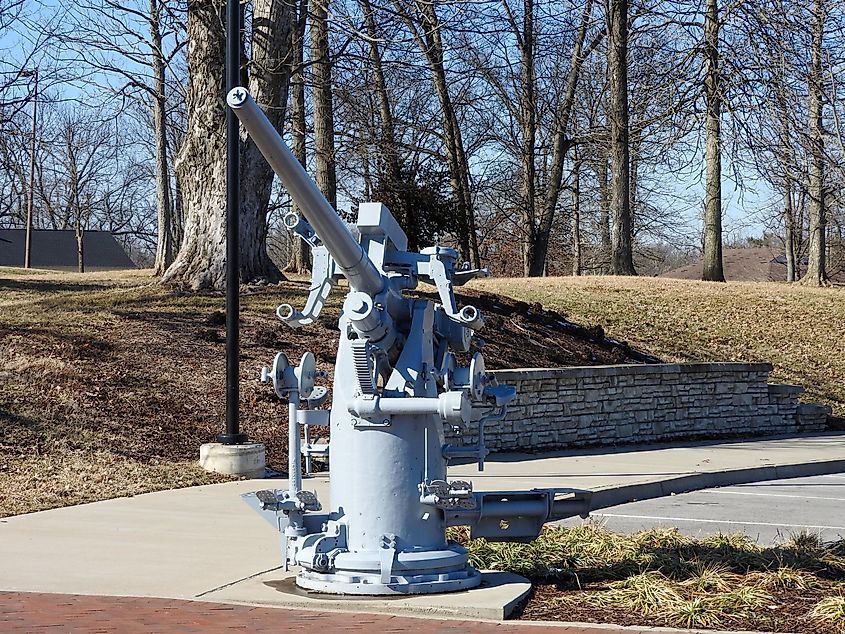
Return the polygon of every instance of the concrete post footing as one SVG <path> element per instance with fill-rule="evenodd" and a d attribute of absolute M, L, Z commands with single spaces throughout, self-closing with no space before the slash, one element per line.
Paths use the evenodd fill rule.
<path fill-rule="evenodd" d="M 260 443 L 248 443 L 228 445 L 220 443 L 206 443 L 200 447 L 200 466 L 207 471 L 251 478 L 258 478 L 263 477 L 266 463 L 265 446 Z"/>

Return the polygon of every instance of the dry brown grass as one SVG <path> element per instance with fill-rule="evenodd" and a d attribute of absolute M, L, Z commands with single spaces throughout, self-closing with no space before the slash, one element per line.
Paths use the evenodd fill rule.
<path fill-rule="evenodd" d="M 155 284 L 148 271 L 79 274 L 0 268 L 0 517 L 8 515 L 164 489 L 220 481 L 224 478 L 204 472 L 196 463 L 200 443 L 212 440 L 222 427 L 224 401 L 222 293 L 186 294 Z M 306 283 L 296 282 L 248 290 L 242 298 L 242 427 L 266 443 L 272 464 L 285 464 L 284 406 L 256 380 L 261 365 L 268 363 L 277 349 L 284 346 L 294 356 L 304 351 L 300 341 L 286 341 L 283 326 L 272 319 L 276 304 L 301 299 L 306 293 Z M 315 328 L 316 334 L 330 344 L 335 333 L 325 326 Z M 331 359 L 323 355 L 322 362 L 329 369 Z"/>
<path fill-rule="evenodd" d="M 2 471 L 4 481 L 0 491 L 0 516 L 21 514 L 75 504 L 81 504 L 121 496 L 131 496 L 153 491 L 220 482 L 227 478 L 203 471 L 194 460 L 177 461 L 164 459 L 157 464 L 116 455 L 109 451 L 85 451 L 57 450 L 45 455 L 13 458 L 6 465 L 7 471 Z"/>
<path fill-rule="evenodd" d="M 656 278 L 566 277 L 562 278 L 480 280 L 473 282 L 473 288 L 501 294 L 561 312 L 574 322 L 600 325 L 609 336 L 626 341 L 638 348 L 670 361 L 727 361 L 770 362 L 774 365 L 773 380 L 801 384 L 808 388 L 805 400 L 830 404 L 836 416 L 845 416 L 845 288 L 839 287 L 821 289 L 777 283 L 710 283 Z"/>
<path fill-rule="evenodd" d="M 195 467 L 199 446 L 221 432 L 224 415 L 224 296 L 220 293 L 187 293 L 156 284 L 149 271 L 80 274 L 0 268 L 0 516 L 219 480 Z M 286 470 L 286 409 L 269 387 L 258 382 L 259 371 L 280 349 L 296 362 L 306 349 L 315 352 L 320 368 L 332 374 L 338 331 L 335 323 L 343 293 L 333 293 L 319 322 L 306 329 L 290 330 L 273 316 L 278 303 L 303 304 L 310 283 L 301 279 L 277 285 L 243 289 L 241 301 L 241 429 L 267 446 L 269 466 Z M 485 356 L 491 368 L 529 363 L 549 365 L 623 362 L 629 359 L 627 348 L 594 340 L 591 334 L 558 329 L 558 316 L 517 311 L 516 301 L 487 297 L 474 297 L 488 314 L 489 324 Z"/>

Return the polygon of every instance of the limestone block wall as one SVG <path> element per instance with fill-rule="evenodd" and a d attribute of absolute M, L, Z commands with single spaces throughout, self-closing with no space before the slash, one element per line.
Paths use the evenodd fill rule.
<path fill-rule="evenodd" d="M 767 435 L 824 430 L 829 407 L 799 404 L 798 397 L 804 390 L 799 386 L 769 384 L 770 363 L 690 363 L 683 364 L 623 365 L 507 370 L 493 372 L 499 382 L 514 385 L 519 393 L 505 419 L 485 425 L 485 444 L 492 451 L 530 451 L 572 447 L 656 442 L 687 438 L 713 438 L 742 435 Z M 475 443 L 477 438 L 477 421 L 459 436 L 454 430 L 447 429 L 447 441 L 460 444 Z"/>

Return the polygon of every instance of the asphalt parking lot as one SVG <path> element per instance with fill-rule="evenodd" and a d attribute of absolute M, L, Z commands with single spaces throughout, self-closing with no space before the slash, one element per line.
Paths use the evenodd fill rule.
<path fill-rule="evenodd" d="M 792 533 L 804 530 L 819 534 L 824 541 L 845 539 L 845 473 L 772 481 L 705 490 L 617 506 L 594 513 L 591 519 L 605 522 L 609 529 L 617 532 L 630 533 L 654 527 L 676 527 L 685 534 L 698 537 L 719 533 L 741 532 L 755 539 L 762 545 L 768 545 L 786 538 Z M 581 519 L 562 521 L 566 525 L 577 524 Z"/>

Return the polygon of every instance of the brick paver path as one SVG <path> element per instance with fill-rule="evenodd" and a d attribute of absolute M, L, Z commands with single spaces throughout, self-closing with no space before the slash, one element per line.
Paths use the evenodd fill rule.
<path fill-rule="evenodd" d="M 103 597 L 55 594 L 0 592 L 0 632 L 7 633 L 50 631 L 82 633 L 157 633 L 200 632 L 205 633 L 239 631 L 254 632 L 308 632 L 312 634 L 328 634 L 334 632 L 363 632 L 383 634 L 409 632 L 417 634 L 618 634 L 637 634 L 639 630 L 565 626 L 549 627 L 512 623 L 489 623 L 469 621 L 423 619 L 383 615 L 309 611 L 241 606 L 200 602 L 128 597 Z"/>

